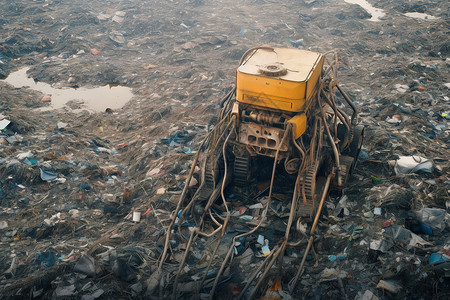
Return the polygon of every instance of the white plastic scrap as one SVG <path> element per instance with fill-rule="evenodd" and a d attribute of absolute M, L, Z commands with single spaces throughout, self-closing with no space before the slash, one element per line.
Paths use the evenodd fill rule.
<path fill-rule="evenodd" d="M 449 223 L 449 216 L 444 209 L 432 208 L 423 208 L 415 212 L 416 215 L 418 219 L 433 229 L 437 229 L 439 231 L 443 231 L 448 223 Z"/>
<path fill-rule="evenodd" d="M 335 280 L 339 278 L 342 278 L 340 279 L 347 277 L 347 272 L 346 272 L 342 270 L 338 270 L 334 268 L 325 268 L 321 274 L 321 281 L 326 281 Z"/>
<path fill-rule="evenodd" d="M 408 91 L 409 90 L 409 86 L 400 84 L 398 84 L 394 85 L 394 86 L 399 93 L 404 93 Z"/>
<path fill-rule="evenodd" d="M 390 292 L 391 293 L 396 294 L 400 291 L 401 287 L 401 286 L 396 283 L 392 281 L 382 280 L 380 280 L 377 286 L 377 288 L 381 288 Z"/>
<path fill-rule="evenodd" d="M 6 128 L 6 127 L 12 122 L 6 119 L 0 119 L 0 130 L 2 130 Z"/>
<path fill-rule="evenodd" d="M 8 223 L 5 221 L 0 221 L 0 229 L 4 229 L 8 227 Z"/>
<path fill-rule="evenodd" d="M 31 151 L 27 151 L 29 152 L 19 153 L 16 157 L 17 159 L 22 160 L 26 158 L 33 158 L 33 155 Z"/>
<path fill-rule="evenodd" d="M 398 160 L 392 162 L 394 165 L 394 170 L 397 175 L 402 174 L 418 173 L 422 172 L 431 173 L 433 169 L 433 165 L 431 161 L 426 158 L 421 157 L 412 155 L 413 156 L 400 156 Z"/>
<path fill-rule="evenodd" d="M 346 216 L 350 215 L 349 214 L 349 206 L 347 202 L 348 198 L 345 194 L 344 196 L 342 196 L 333 213 L 334 216 L 338 216 L 341 212 L 343 209 L 343 214 Z"/>

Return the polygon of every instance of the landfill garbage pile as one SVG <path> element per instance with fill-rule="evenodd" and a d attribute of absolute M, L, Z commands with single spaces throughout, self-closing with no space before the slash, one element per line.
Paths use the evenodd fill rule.
<path fill-rule="evenodd" d="M 317 299 L 444 299 L 450 297 L 449 166 L 449 77 L 448 5 L 447 1 L 367 1 L 384 13 L 378 16 L 370 9 L 343 1 L 210 1 L 182 0 L 147 2 L 116 1 L 12 1 L 0 0 L 0 79 L 0 113 L 0 260 L 1 264 L 0 297 L 43 299 L 180 298 L 209 297 L 221 261 L 231 246 L 233 257 L 216 284 L 214 298 Z M 204 137 L 213 129 L 221 100 L 232 88 L 239 59 L 247 49 L 264 43 L 322 52 L 335 49 L 340 58 L 339 79 L 358 107 L 366 136 L 354 175 L 340 195 L 331 195 L 313 236 L 313 245 L 295 286 L 291 282 L 296 276 L 306 248 L 301 233 L 308 237 L 312 224 L 298 224 L 299 246 L 287 248 L 276 262 L 269 259 L 279 250 L 290 199 L 275 198 L 263 227 L 252 235 L 231 245 L 234 237 L 258 218 L 265 203 L 264 187 L 250 199 L 237 194 L 229 203 L 232 216 L 219 248 L 198 238 L 186 258 L 183 253 L 188 241 L 169 239 L 170 251 L 163 255 L 168 227 L 180 215 L 176 207 L 194 158 Z M 53 107 L 56 96 L 37 91 L 31 86 L 15 86 L 8 83 L 8 75 L 29 66 L 27 74 L 36 81 L 47 83 L 58 89 L 119 85 L 131 88 L 135 96 L 121 108 L 94 111 L 74 92 L 74 98 L 58 110 Z M 179 230 L 188 237 L 194 225 L 181 223 Z"/>

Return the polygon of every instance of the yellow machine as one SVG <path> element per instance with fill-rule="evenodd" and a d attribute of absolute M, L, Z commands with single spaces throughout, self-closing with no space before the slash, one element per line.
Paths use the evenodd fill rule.
<path fill-rule="evenodd" d="M 284 132 L 286 122 L 293 125 L 295 139 L 299 138 L 306 130 L 307 122 L 306 112 L 308 103 L 317 92 L 317 85 L 323 65 L 324 58 L 322 54 L 302 50 L 279 48 L 259 48 L 243 60 L 237 71 L 236 88 L 236 101 L 233 107 L 233 113 L 239 111 L 240 118 L 249 122 L 243 121 L 239 128 L 239 143 L 250 145 L 260 148 L 259 154 L 272 156 L 281 142 Z M 288 151 L 288 143 L 281 146 L 282 151 Z"/>
<path fill-rule="evenodd" d="M 271 267 L 278 260 L 281 265 L 285 247 L 297 247 L 302 244 L 304 233 L 300 231 L 302 221 L 313 221 L 307 247 L 290 289 L 294 290 L 314 239 L 314 233 L 326 198 L 330 189 L 341 190 L 355 166 L 362 144 L 364 128 L 357 124 L 357 111 L 351 100 L 337 83 L 337 55 L 333 52 L 323 54 L 310 51 L 263 46 L 250 49 L 243 56 L 237 69 L 236 86 L 221 102 L 221 110 L 217 123 L 204 140 L 194 160 L 184 188 L 166 238 L 160 269 L 169 249 L 169 240 L 173 238 L 183 242 L 186 247 L 184 257 L 179 267 L 173 286 L 172 299 L 180 296 L 177 283 L 192 245 L 198 237 L 210 238 L 216 249 L 223 243 L 229 248 L 220 267 L 217 266 L 216 252 L 210 255 L 210 262 L 196 291 L 210 292 L 210 299 L 217 299 L 216 287 L 225 280 L 223 275 L 226 268 L 232 268 L 232 257 L 237 245 L 258 234 L 272 210 L 279 218 L 287 218 L 281 223 L 286 225 L 284 234 L 277 243 L 280 247 L 274 254 L 249 297 L 256 298 Z M 234 231 L 232 241 L 224 242 L 222 238 L 227 231 L 227 226 L 235 216 L 231 212 L 231 205 L 263 205 L 260 215 L 243 225 L 238 232 Z M 277 214 L 271 205 L 272 197 L 285 202 L 284 207 L 290 207 L 289 213 Z M 251 276 L 239 295 L 241 300 L 255 277 Z M 215 277 L 214 282 L 207 280 L 208 271 L 214 271 Z M 182 226 L 193 228 L 188 236 L 181 231 Z M 192 176 L 197 178 L 198 185 L 192 186 Z M 232 223 L 238 224 L 243 221 L 238 217 Z M 178 231 L 172 231 L 178 223 Z M 346 112 L 351 110 L 351 118 Z M 240 284 L 238 277 L 235 284 Z"/>
<path fill-rule="evenodd" d="M 261 178 L 261 167 L 267 164 L 267 157 L 275 160 L 272 177 L 275 177 L 275 165 L 283 164 L 285 174 L 281 174 L 288 182 L 290 174 L 292 183 L 289 190 L 294 193 L 293 197 L 300 199 L 296 208 L 296 216 L 312 218 L 317 210 L 316 198 L 329 191 L 324 189 L 324 177 L 333 172 L 333 188 L 340 190 L 354 168 L 363 141 L 363 126 L 356 126 L 357 114 L 355 107 L 350 99 L 337 83 L 337 57 L 334 52 L 323 54 L 304 50 L 263 46 L 248 50 L 241 59 L 236 74 L 236 88 L 226 96 L 223 102 L 218 124 L 207 141 L 207 147 L 201 159 L 200 185 L 195 194 L 197 211 L 203 211 L 219 197 L 221 188 L 231 183 L 237 186 L 248 186 L 263 181 L 274 182 L 274 178 Z M 343 108 L 343 104 L 347 104 L 352 110 L 351 119 Z M 342 105 L 337 105 L 336 89 L 338 89 Z"/>

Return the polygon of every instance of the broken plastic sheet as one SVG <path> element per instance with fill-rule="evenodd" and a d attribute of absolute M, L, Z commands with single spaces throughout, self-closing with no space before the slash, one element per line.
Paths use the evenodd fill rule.
<path fill-rule="evenodd" d="M 372 240 L 370 243 L 370 249 L 383 252 L 384 253 L 388 252 L 392 247 L 393 245 L 393 243 L 383 239 L 378 239 L 380 240 Z"/>
<path fill-rule="evenodd" d="M 367 200 L 371 202 L 376 201 L 376 206 L 385 209 L 391 210 L 391 208 L 397 208 L 407 210 L 411 209 L 411 203 L 415 196 L 413 190 L 406 188 L 400 186 L 396 184 L 387 183 L 387 185 L 380 185 L 372 187 L 369 191 L 369 195 L 367 196 Z"/>
<path fill-rule="evenodd" d="M 347 202 L 348 198 L 345 194 L 344 196 L 341 197 L 333 212 L 333 215 L 337 217 L 340 216 L 347 216 L 350 214 L 349 205 Z"/>
<path fill-rule="evenodd" d="M 397 175 L 415 173 L 431 173 L 433 169 L 433 164 L 429 159 L 422 157 L 413 155 L 411 156 L 401 156 L 393 162 L 394 164 L 394 170 Z"/>
<path fill-rule="evenodd" d="M 0 122 L 0 131 L 5 130 L 11 122 L 12 121 L 10 121 L 6 119 L 1 119 Z"/>
<path fill-rule="evenodd" d="M 448 226 L 450 217 L 448 213 L 443 209 L 433 208 L 423 208 L 419 210 L 414 212 L 415 213 L 415 217 L 418 221 L 422 222 L 430 227 L 435 230 L 442 231 Z"/>
<path fill-rule="evenodd" d="M 321 280 L 319 281 L 328 281 L 335 280 L 339 278 L 342 279 L 347 277 L 347 272 L 342 270 L 339 270 L 335 268 L 325 268 L 322 272 L 320 276 Z"/>
<path fill-rule="evenodd" d="M 395 225 L 390 226 L 384 229 L 384 236 L 387 237 L 391 238 L 397 242 L 407 245 L 407 249 L 408 248 L 416 247 L 418 245 L 431 245 L 431 244 L 409 230 L 401 226 Z"/>
<path fill-rule="evenodd" d="M 45 181 L 49 181 L 53 180 L 57 178 L 57 174 L 54 173 L 50 171 L 40 168 L 40 171 L 41 179 Z"/>
<path fill-rule="evenodd" d="M 85 275 L 89 277 L 94 277 L 101 272 L 100 268 L 96 263 L 94 258 L 88 255 L 82 255 L 75 265 L 73 270 L 76 274 L 77 273 Z"/>
<path fill-rule="evenodd" d="M 450 262 L 450 251 L 448 250 L 444 250 L 437 253 L 432 253 L 430 256 L 429 260 L 429 264 L 433 265 L 434 264 L 438 264 L 444 262 Z"/>

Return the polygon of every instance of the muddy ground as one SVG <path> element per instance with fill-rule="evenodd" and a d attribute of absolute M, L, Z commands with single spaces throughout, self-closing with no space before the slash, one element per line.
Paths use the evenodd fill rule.
<path fill-rule="evenodd" d="M 219 101 L 232 88 L 239 59 L 248 48 L 264 44 L 320 51 L 337 50 L 341 61 L 339 81 L 359 106 L 362 124 L 366 125 L 366 138 L 357 171 L 345 191 L 347 213 L 332 214 L 342 197 L 330 198 L 327 204 L 330 217 L 322 219 L 315 245 L 316 256 L 307 261 L 306 270 L 295 292 L 289 296 L 287 285 L 302 257 L 288 254 L 281 289 L 272 299 L 363 299 L 428 299 L 444 299 L 449 296 L 449 279 L 428 262 L 432 253 L 447 253 L 450 246 L 448 223 L 444 220 L 431 234 L 414 230 L 425 242 L 409 244 L 409 240 L 392 239 L 393 246 L 385 251 L 376 250 L 369 243 L 387 238 L 386 229 L 395 225 L 411 230 L 408 217 L 412 211 L 424 208 L 449 209 L 449 128 L 448 124 L 450 76 L 449 6 L 447 1 L 368 1 L 374 6 L 384 10 L 385 15 L 375 22 L 361 6 L 340 1 L 220 0 L 140 1 L 57 1 L 0 0 L 0 79 L 27 65 L 31 78 L 61 88 L 93 87 L 109 84 L 126 86 L 132 89 L 134 96 L 123 108 L 94 113 L 77 100 L 58 110 L 53 110 L 43 94 L 26 87 L 16 88 L 0 80 L 0 115 L 12 123 L 0 133 L 0 264 L 3 274 L 0 278 L 1 298 L 166 298 L 170 296 L 177 264 L 177 255 L 167 262 L 165 278 L 155 292 L 151 292 L 150 281 L 163 244 L 167 222 L 174 210 L 193 157 L 219 109 Z M 433 162 L 433 168 L 426 173 L 396 174 L 388 161 L 416 154 Z M 246 268 L 238 269 L 220 285 L 218 298 L 232 298 L 241 288 Z M 139 223 L 133 223 L 130 218 L 132 211 L 148 212 Z M 189 281 L 199 266 L 191 265 L 182 280 Z M 384 280 L 397 286 L 394 290 L 376 286 Z M 406 13 L 428 14 L 428 19 L 413 18 Z M 262 260 L 252 256 L 251 264 L 256 267 Z M 382 207 L 381 215 L 371 213 L 374 207 Z M 191 293 L 187 291 L 177 297 L 191 299 Z M 168 145 L 166 138 L 176 138 L 177 144 Z M 334 270 L 330 280 L 323 271 Z M 277 234 L 271 234 L 272 243 L 277 243 Z M 353 237 L 359 224 L 364 229 Z M 341 259 L 332 256 L 343 253 L 347 254 Z M 264 287 L 259 295 L 267 294 Z"/>

